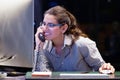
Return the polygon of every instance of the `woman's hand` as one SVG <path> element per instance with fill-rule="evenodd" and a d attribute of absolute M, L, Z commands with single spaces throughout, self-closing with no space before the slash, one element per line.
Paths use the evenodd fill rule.
<path fill-rule="evenodd" d="M 44 42 L 41 41 L 38 36 L 39 36 L 39 33 L 43 33 L 42 29 L 39 27 L 38 26 L 37 31 L 35 35 L 35 44 L 36 42 L 35 50 L 38 51 L 43 48 Z"/>
<path fill-rule="evenodd" d="M 99 72 L 102 73 L 114 73 L 115 72 L 115 68 L 109 63 L 105 63 L 99 68 Z"/>

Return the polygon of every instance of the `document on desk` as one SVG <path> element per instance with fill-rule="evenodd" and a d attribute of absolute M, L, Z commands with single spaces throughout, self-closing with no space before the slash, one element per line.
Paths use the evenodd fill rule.
<path fill-rule="evenodd" d="M 75 78 L 73 77 L 78 78 L 89 78 L 87 79 L 92 78 L 108 78 L 110 76 L 108 74 L 104 74 L 94 73 L 91 74 L 91 73 L 80 74 L 82 73 L 61 73 L 60 76 L 63 77 L 70 77 Z"/>
<path fill-rule="evenodd" d="M 32 77 L 50 77 L 52 73 L 53 72 L 32 72 Z"/>

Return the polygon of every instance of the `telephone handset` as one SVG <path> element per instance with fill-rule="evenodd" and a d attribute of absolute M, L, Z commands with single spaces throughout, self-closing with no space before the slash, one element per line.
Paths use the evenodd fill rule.
<path fill-rule="evenodd" d="M 39 36 L 38 36 L 41 41 L 44 42 L 45 42 L 45 35 L 44 37 L 43 33 L 39 33 Z"/>

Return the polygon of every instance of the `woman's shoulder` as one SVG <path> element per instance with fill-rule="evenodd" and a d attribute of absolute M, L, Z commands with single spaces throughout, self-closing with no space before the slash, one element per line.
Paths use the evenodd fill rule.
<path fill-rule="evenodd" d="M 80 36 L 75 42 L 76 44 L 80 46 L 84 46 L 92 44 L 95 44 L 95 41 L 92 40 L 88 37 L 84 37 Z"/>

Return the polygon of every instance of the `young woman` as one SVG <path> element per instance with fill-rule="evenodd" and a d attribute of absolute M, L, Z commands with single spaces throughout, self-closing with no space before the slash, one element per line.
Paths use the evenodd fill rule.
<path fill-rule="evenodd" d="M 101 72 L 104 70 L 110 70 L 112 74 L 113 72 L 114 74 L 115 70 L 114 67 L 109 63 L 105 63 L 105 62 L 101 56 L 96 46 L 96 43 L 87 37 L 80 29 L 74 16 L 68 11 L 64 8 L 60 6 L 56 6 L 51 8 L 44 13 L 44 17 L 43 22 L 40 23 L 40 27 L 38 27 L 35 37 L 36 44 L 34 58 L 34 64 L 33 71 L 81 71 L 85 72 L 92 71 L 97 71 Z M 41 32 L 45 38 L 45 42 L 42 42 L 39 37 Z"/>

